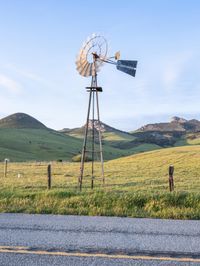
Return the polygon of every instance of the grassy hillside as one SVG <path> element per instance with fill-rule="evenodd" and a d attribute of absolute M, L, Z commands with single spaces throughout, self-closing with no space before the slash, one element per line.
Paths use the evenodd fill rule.
<path fill-rule="evenodd" d="M 179 146 L 192 145 L 200 145 L 200 132 L 196 132 L 194 133 L 189 133 L 181 137 L 175 144 L 175 146 Z"/>
<path fill-rule="evenodd" d="M 125 142 L 134 140 L 136 138 L 132 135 L 124 132 L 117 131 L 113 132 L 102 132 L 102 140 L 107 142 L 107 143 L 111 145 L 112 143 L 121 142 Z M 65 134 L 76 138 L 83 139 L 84 135 L 83 131 L 75 130 L 74 131 L 66 132 L 64 132 Z M 96 131 L 95 130 L 95 135 L 98 136 L 98 132 Z"/>
<path fill-rule="evenodd" d="M 82 149 L 83 136 L 85 130 L 84 126 L 80 128 L 72 129 L 63 129 L 61 133 L 48 128 L 38 120 L 24 113 L 15 113 L 0 120 L 0 160 L 7 158 L 13 161 L 47 160 L 66 160 L 71 161 L 72 157 L 80 153 Z M 108 160 L 137 153 L 160 148 L 158 145 L 154 144 L 136 143 L 129 145 L 136 138 L 128 133 L 121 131 L 102 123 L 101 128 L 103 135 L 103 144 L 104 160 Z M 99 124 L 95 120 L 95 129 L 96 137 L 98 134 Z M 90 126 L 89 135 L 91 135 L 92 125 L 90 121 Z M 127 143 L 126 148 L 122 145 Z"/>
<path fill-rule="evenodd" d="M 99 215 L 108 215 L 138 217 L 174 218 L 179 219 L 200 219 L 200 195 L 199 191 L 200 185 L 200 146 L 192 146 L 188 147 L 179 147 L 159 150 L 113 160 L 105 163 L 105 172 L 106 182 L 103 188 L 100 176 L 100 166 L 96 164 L 95 183 L 95 187 L 92 192 L 90 188 L 91 176 L 91 163 L 86 163 L 83 185 L 83 192 L 80 193 L 77 188 L 77 179 L 79 175 L 80 168 L 80 163 L 52 163 L 52 191 L 46 190 L 47 182 L 46 177 L 47 167 L 47 163 L 9 163 L 7 178 L 3 177 L 4 164 L 0 162 L 0 212 L 7 212 L 47 213 L 64 214 Z M 171 193 L 168 192 L 168 168 L 171 163 L 175 166 L 175 172 L 174 176 L 175 186 L 175 192 Z"/>
<path fill-rule="evenodd" d="M 102 124 L 103 129 L 102 132 L 102 139 L 106 141 L 112 142 L 119 141 L 130 141 L 135 139 L 135 137 L 127 132 L 124 132 L 122 131 L 109 126 L 103 123 Z M 64 134 L 72 136 L 74 137 L 83 139 L 85 131 L 85 127 L 83 125 L 83 127 L 72 129 L 64 129 L 60 132 L 66 133 Z M 96 135 L 98 135 L 98 131 L 95 126 L 95 136 Z M 89 131 L 91 135 L 91 129 L 90 127 L 89 130 Z M 91 125 L 89 126 L 91 127 Z M 98 125 L 94 125 L 96 126 Z"/>
<path fill-rule="evenodd" d="M 72 157 L 80 152 L 82 148 L 82 139 L 75 138 L 49 129 L 16 128 L 6 129 L 8 128 L 0 128 L 0 160 L 5 160 L 3 159 L 8 158 L 12 161 L 23 161 L 36 160 L 40 161 L 57 160 L 66 160 L 71 161 Z M 129 155 L 134 153 L 141 152 L 151 149 L 156 149 L 159 148 L 155 145 L 148 144 L 140 145 L 131 149 L 127 150 L 123 150 L 109 146 L 105 142 L 104 147 L 104 159 L 107 160 L 120 157 Z"/>
<path fill-rule="evenodd" d="M 131 154 L 135 154 L 137 153 L 149 151 L 162 148 L 158 145 L 153 143 L 148 143 L 137 141 L 137 137 L 131 134 L 119 130 L 102 123 L 102 125 L 103 129 L 101 133 L 102 135 L 103 151 L 105 160 L 115 159 L 116 158 L 130 155 Z M 85 130 L 84 126 L 80 128 L 70 129 L 63 129 L 61 132 L 65 133 L 67 136 L 71 136 L 78 139 L 83 139 Z M 91 135 L 92 133 L 90 127 L 89 129 L 89 134 L 88 132 L 89 139 L 91 139 Z M 95 134 L 97 140 L 98 138 L 98 131 L 95 127 Z"/>
<path fill-rule="evenodd" d="M 22 113 L 16 113 L 0 120 L 0 160 L 7 158 L 11 159 L 12 161 L 47 160 L 64 160 L 71 161 L 72 157 L 80 153 L 82 148 L 82 144 L 84 131 L 84 127 L 73 129 L 66 129 L 61 132 L 59 132 L 49 129 L 39 121 L 29 115 Z M 159 132 L 151 131 L 137 132 L 130 134 L 119 130 L 102 123 L 102 138 L 104 159 L 105 161 L 134 154 L 160 149 L 163 147 L 191 145 L 200 145 L 200 132 L 187 132 L 183 133 L 178 131 L 172 132 Z M 200 122 L 194 120 L 184 122 L 191 130 L 191 123 L 197 127 Z M 98 134 L 98 123 L 95 123 L 95 129 L 96 137 Z M 91 128 L 92 124 L 90 123 L 89 137 L 91 140 Z M 181 119 L 181 125 L 183 125 L 183 121 Z M 178 122 L 169 124 L 177 124 Z M 98 145 L 95 149 L 99 149 Z"/>
<path fill-rule="evenodd" d="M 169 148 L 134 155 L 127 157 L 121 158 L 107 162 L 106 167 L 106 171 L 111 174 L 109 176 L 113 178 L 116 185 L 120 190 L 133 191 L 146 191 L 146 190 L 154 192 L 162 192 L 167 191 L 168 187 L 168 169 L 169 165 L 173 164 L 175 168 L 175 183 L 176 191 L 189 191 L 198 192 L 200 187 L 200 146 L 187 146 L 183 147 Z"/>
<path fill-rule="evenodd" d="M 186 146 L 184 147 L 168 148 L 129 156 L 109 161 L 104 164 L 105 171 L 106 185 L 105 187 L 107 191 L 116 191 L 120 192 L 124 191 L 128 192 L 145 191 L 148 189 L 149 192 L 164 192 L 168 191 L 168 169 L 169 165 L 173 164 L 175 168 L 174 177 L 176 191 L 194 192 L 198 192 L 200 187 L 200 146 Z M 73 188 L 76 186 L 77 178 L 79 174 L 80 167 L 80 163 L 73 163 L 67 162 L 65 163 L 53 163 L 53 172 L 56 181 L 57 176 L 62 177 L 67 176 L 66 182 L 68 182 L 68 188 Z M 9 168 L 11 177 L 16 177 L 17 172 L 21 172 L 28 176 L 34 175 L 35 171 L 37 172 L 41 170 L 41 176 L 46 176 L 46 163 L 28 163 L 11 163 Z M 89 162 L 85 164 L 85 173 L 84 184 L 86 190 L 89 186 L 90 182 L 91 163 Z M 101 179 L 100 176 L 100 164 L 95 162 L 95 176 L 98 189 L 100 188 Z M 3 163 L 1 163 L 0 176 L 3 175 Z M 37 187 L 37 180 L 32 180 L 35 186 Z M 22 179 L 16 179 L 16 181 L 21 183 Z M 43 180 L 45 185 L 46 179 Z M 27 167 L 29 164 L 31 168 Z"/>
<path fill-rule="evenodd" d="M 128 134 L 124 132 L 119 132 L 121 131 L 117 132 L 117 131 L 115 132 L 103 132 L 102 137 L 104 141 L 108 141 L 112 143 L 115 142 L 125 142 L 132 141 L 136 138 L 130 134 Z"/>
<path fill-rule="evenodd" d="M 70 137 L 52 130 L 44 129 L 32 129 L 28 128 L 24 129 L 18 129 L 14 128 L 10 129 L 2 128 L 0 130 L 0 160 L 5 160 L 3 159 L 8 158 L 12 161 L 42 160 L 46 161 L 51 160 L 60 160 L 58 159 L 66 160 L 70 160 L 73 155 L 78 153 L 82 144 L 80 140 Z"/>

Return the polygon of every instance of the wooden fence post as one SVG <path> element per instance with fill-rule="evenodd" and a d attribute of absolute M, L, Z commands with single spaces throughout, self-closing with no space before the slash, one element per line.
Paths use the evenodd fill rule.
<path fill-rule="evenodd" d="M 47 168 L 47 178 L 48 180 L 47 179 L 48 185 L 48 189 L 51 189 L 51 164 L 49 164 Z"/>
<path fill-rule="evenodd" d="M 173 176 L 174 172 L 174 167 L 175 166 L 171 165 L 169 167 L 169 189 L 171 193 L 174 189 L 174 180 Z"/>
<path fill-rule="evenodd" d="M 8 161 L 8 159 L 5 159 L 4 162 L 4 177 L 8 176 L 7 175 Z"/>

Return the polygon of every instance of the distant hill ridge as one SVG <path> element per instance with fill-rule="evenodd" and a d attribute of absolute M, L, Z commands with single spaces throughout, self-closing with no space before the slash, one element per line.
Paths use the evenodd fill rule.
<path fill-rule="evenodd" d="M 180 132 L 185 133 L 196 132 L 200 132 L 200 121 L 194 119 L 188 120 L 175 116 L 169 121 L 171 122 L 160 123 L 148 124 L 143 126 L 135 131 L 130 132 L 126 132 L 115 128 L 108 125 L 102 122 L 101 123 L 101 132 L 116 132 L 128 134 L 132 134 L 135 132 L 150 132 L 148 131 L 155 132 Z M 27 128 L 48 129 L 45 125 L 36 119 L 29 115 L 24 113 L 15 113 L 4 118 L 0 120 L 0 128 Z M 84 126 L 72 129 L 68 128 L 65 128 L 59 131 L 65 133 L 84 134 L 85 128 L 85 124 Z M 94 120 L 94 127 L 97 132 L 99 129 L 98 120 Z M 92 122 L 90 119 L 89 129 L 92 129 Z"/>
<path fill-rule="evenodd" d="M 0 120 L 0 128 L 25 128 L 42 129 L 47 129 L 47 127 L 39 121 L 31 116 L 24 113 L 16 113 L 11 115 L 10 115 Z"/>
<path fill-rule="evenodd" d="M 169 132 L 188 132 L 186 133 L 192 132 L 196 132 L 200 131 L 200 121 L 196 120 L 197 119 L 187 120 L 176 116 L 172 118 L 170 122 L 166 123 L 162 123 L 148 124 L 138 129 L 137 131 L 146 132 L 150 131 Z"/>
<path fill-rule="evenodd" d="M 117 129 L 106 124 L 102 122 L 99 123 L 101 124 L 100 129 L 102 133 L 105 132 L 117 132 L 121 133 L 130 134 L 130 133 Z M 68 129 L 70 128 L 65 128 L 59 131 L 65 133 L 84 134 L 85 130 L 85 125 L 83 126 L 78 128 Z M 99 131 L 99 127 L 98 120 L 94 120 L 94 129 L 97 131 Z M 89 129 L 92 130 L 92 120 L 90 120 L 89 123 Z"/>

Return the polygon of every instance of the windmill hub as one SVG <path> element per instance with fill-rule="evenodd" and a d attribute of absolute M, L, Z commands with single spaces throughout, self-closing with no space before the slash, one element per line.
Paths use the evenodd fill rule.
<path fill-rule="evenodd" d="M 99 54 L 98 56 L 96 52 L 93 52 L 92 54 L 93 56 L 94 61 L 95 60 L 99 59 Z"/>

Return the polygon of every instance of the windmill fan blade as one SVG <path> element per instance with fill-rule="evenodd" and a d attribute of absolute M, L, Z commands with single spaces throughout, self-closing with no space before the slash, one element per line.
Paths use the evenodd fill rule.
<path fill-rule="evenodd" d="M 76 64 L 76 68 L 80 75 L 87 77 L 88 76 L 95 76 L 97 71 L 99 71 L 100 67 L 103 63 L 103 60 L 96 60 L 99 58 L 106 58 L 107 54 L 107 49 L 108 49 L 106 40 L 103 36 L 94 34 L 89 38 L 88 38 L 86 42 L 85 42 L 80 50 L 75 62 Z M 98 58 L 94 58 L 94 54 L 96 54 Z M 95 60 L 95 67 L 93 64 Z"/>
<path fill-rule="evenodd" d="M 117 66 L 117 69 L 134 77 L 135 77 L 136 69 L 137 65 L 137 61 L 129 60 L 118 60 L 117 63 L 116 68 Z"/>
<path fill-rule="evenodd" d="M 85 73 L 88 67 L 89 63 L 87 61 L 86 63 L 82 68 L 79 73 L 83 76 L 85 76 Z"/>
<path fill-rule="evenodd" d="M 76 63 L 76 65 L 77 69 L 81 67 L 85 62 L 88 62 L 85 60 L 80 60 L 80 61 Z"/>
<path fill-rule="evenodd" d="M 82 62 L 83 63 L 77 66 L 77 69 L 79 72 L 89 63 L 85 60 Z"/>
<path fill-rule="evenodd" d="M 84 76 L 87 77 L 90 75 L 90 64 L 88 62 L 87 68 L 86 66 Z"/>

